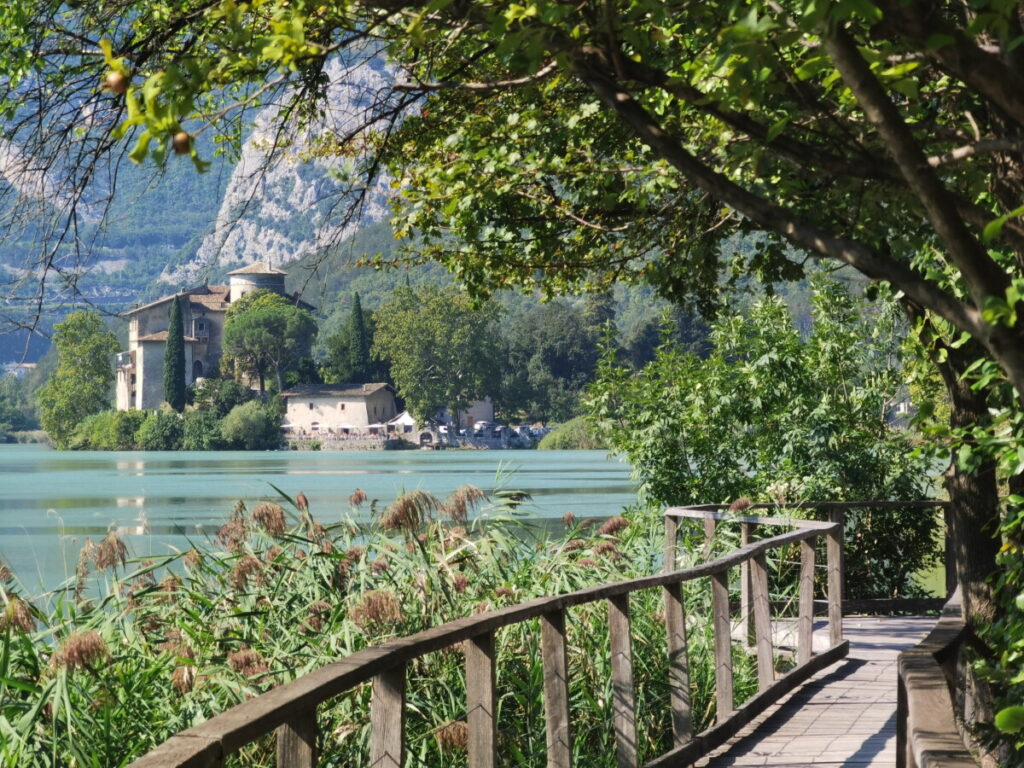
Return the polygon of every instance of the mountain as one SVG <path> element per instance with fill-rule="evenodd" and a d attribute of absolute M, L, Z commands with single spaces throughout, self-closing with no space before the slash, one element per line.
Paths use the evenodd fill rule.
<path fill-rule="evenodd" d="M 72 309 L 92 305 L 112 314 L 171 291 L 207 280 L 217 281 L 238 265 L 267 259 L 280 268 L 315 254 L 355 233 L 359 224 L 371 224 L 386 217 L 386 178 L 366 193 L 359 222 L 336 223 L 337 212 L 345 207 L 348 191 L 341 178 L 349 160 L 317 150 L 324 137 L 341 137 L 367 115 L 385 82 L 384 62 L 375 59 L 368 64 L 347 70 L 340 61 L 329 65 L 329 107 L 317 122 L 277 138 L 270 130 L 279 107 L 269 105 L 258 114 L 236 160 L 220 153 L 203 134 L 197 138 L 200 155 L 212 162 L 208 171 L 200 175 L 186 159 L 169 156 L 163 168 L 118 163 L 113 201 L 105 211 L 85 200 L 74 215 L 75 244 L 58 249 L 41 304 L 35 296 L 40 285 L 37 263 L 50 226 L 59 225 L 65 207 L 55 194 L 54 169 L 40 171 L 12 144 L 0 144 L 0 190 L 22 223 L 0 237 L 0 361 L 37 359 L 45 350 L 51 326 Z M 272 165 L 266 162 L 267 148 L 275 139 L 287 145 Z M 36 335 L 16 330 L 23 325 L 36 325 Z M 96 191 L 95 198 L 105 197 L 104 188 Z"/>

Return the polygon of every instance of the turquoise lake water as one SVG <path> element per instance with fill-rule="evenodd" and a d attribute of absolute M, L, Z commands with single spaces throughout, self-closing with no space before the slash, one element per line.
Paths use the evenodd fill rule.
<path fill-rule="evenodd" d="M 134 556 L 162 555 L 190 547 L 190 541 L 215 535 L 238 498 L 248 503 L 279 498 L 271 483 L 290 495 L 305 493 L 314 517 L 325 523 L 337 521 L 348 508 L 347 497 L 359 487 L 382 508 L 404 490 L 423 489 L 443 496 L 467 482 L 490 492 L 498 485 L 530 494 L 533 500 L 521 508 L 525 516 L 558 519 L 568 511 L 579 517 L 610 517 L 635 500 L 635 488 L 629 477 L 629 467 L 599 451 L 220 452 L 59 452 L 36 445 L 0 445 L 0 559 L 9 564 L 27 589 L 35 593 L 54 588 L 72 573 L 85 538 L 100 539 L 112 527 L 119 531 Z"/>

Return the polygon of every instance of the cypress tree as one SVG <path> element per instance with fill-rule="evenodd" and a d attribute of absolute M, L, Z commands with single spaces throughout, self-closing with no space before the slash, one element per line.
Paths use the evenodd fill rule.
<path fill-rule="evenodd" d="M 167 341 L 165 349 L 163 375 L 164 397 L 174 410 L 180 412 L 184 409 L 186 398 L 184 336 L 182 313 L 180 303 L 180 298 L 176 296 L 171 302 Z"/>
<path fill-rule="evenodd" d="M 370 347 L 370 342 L 367 331 L 359 294 L 354 292 L 352 313 L 349 324 L 349 349 L 351 373 L 353 381 L 359 383 L 366 383 L 371 372 Z"/>

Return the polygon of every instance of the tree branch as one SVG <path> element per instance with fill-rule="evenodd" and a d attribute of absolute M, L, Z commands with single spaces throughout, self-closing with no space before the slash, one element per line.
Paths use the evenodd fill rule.
<path fill-rule="evenodd" d="M 912 191 L 921 203 L 928 219 L 945 244 L 952 261 L 961 271 L 976 306 L 982 306 L 986 297 L 1003 295 L 1009 284 L 1008 276 L 989 256 L 978 240 L 970 232 L 960 214 L 954 197 L 935 173 L 906 123 L 845 30 L 836 28 L 823 36 L 824 47 L 870 123 L 875 127 Z"/>
<path fill-rule="evenodd" d="M 841 238 L 795 216 L 791 212 L 744 188 L 704 164 L 684 149 L 680 141 L 666 133 L 631 95 L 602 72 L 581 59 L 575 63 L 576 74 L 644 142 L 692 183 L 736 210 L 766 230 L 774 232 L 812 253 L 850 265 L 871 279 L 887 281 L 922 305 L 927 306 L 959 329 L 976 336 L 982 335 L 983 325 L 978 310 L 961 302 L 907 266 L 857 241 Z"/>
<path fill-rule="evenodd" d="M 901 0 L 878 0 L 884 16 L 883 26 L 888 26 L 898 34 L 911 42 L 916 49 L 924 51 L 948 72 L 983 95 L 1019 125 L 1024 127 L 1024 77 L 1007 65 L 997 53 L 987 51 L 979 46 L 962 30 L 943 22 L 936 4 Z M 929 41 L 948 40 L 945 44 L 937 46 Z"/>
<path fill-rule="evenodd" d="M 393 85 L 394 89 L 400 91 L 416 91 L 464 90 L 468 91 L 483 92 L 495 90 L 512 89 L 540 81 L 556 70 L 557 62 L 551 61 L 532 75 L 514 79 L 478 82 L 437 81 L 433 82 L 398 82 Z"/>

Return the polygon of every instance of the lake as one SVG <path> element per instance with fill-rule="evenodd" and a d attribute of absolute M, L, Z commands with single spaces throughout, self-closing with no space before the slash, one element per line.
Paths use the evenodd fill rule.
<path fill-rule="evenodd" d="M 347 497 L 359 487 L 382 509 L 404 490 L 423 489 L 443 497 L 462 484 L 473 484 L 489 492 L 499 485 L 531 494 L 533 500 L 521 508 L 525 516 L 560 519 L 568 511 L 581 518 L 611 516 L 635 500 L 635 487 L 629 477 L 629 467 L 599 451 L 220 452 L 60 452 L 38 445 L 0 445 L 0 559 L 9 564 L 29 592 L 50 590 L 72 574 L 84 539 L 101 539 L 111 527 L 117 528 L 134 556 L 164 555 L 190 547 L 189 541 L 215 535 L 238 498 L 251 507 L 255 501 L 280 499 L 271 483 L 292 496 L 301 491 L 308 497 L 313 517 L 324 523 L 336 522 L 348 508 Z"/>

